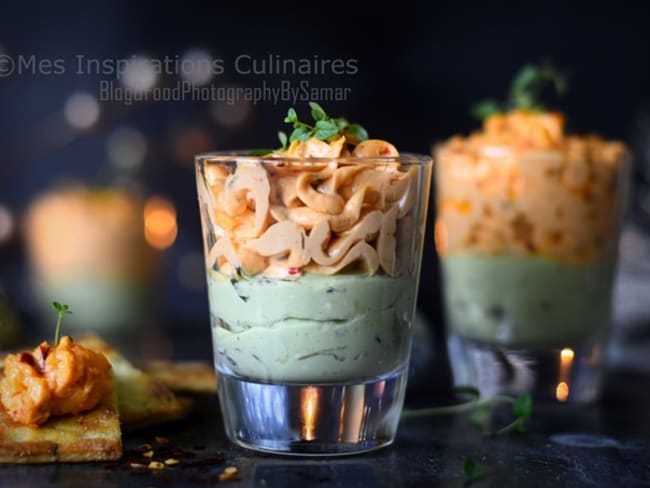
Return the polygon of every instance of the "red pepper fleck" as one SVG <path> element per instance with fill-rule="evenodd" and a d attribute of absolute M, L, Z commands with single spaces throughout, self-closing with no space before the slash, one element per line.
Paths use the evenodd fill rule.
<path fill-rule="evenodd" d="M 389 149 L 391 148 L 385 147 L 380 151 L 380 155 L 382 155 L 382 156 L 390 154 L 391 150 Z"/>
<path fill-rule="evenodd" d="M 289 275 L 294 275 L 299 274 L 300 271 L 299 270 L 297 267 L 290 267 L 288 270 Z"/>
<path fill-rule="evenodd" d="M 22 352 L 18 361 L 28 364 L 33 367 L 36 367 L 35 359 L 31 354 L 27 352 Z"/>

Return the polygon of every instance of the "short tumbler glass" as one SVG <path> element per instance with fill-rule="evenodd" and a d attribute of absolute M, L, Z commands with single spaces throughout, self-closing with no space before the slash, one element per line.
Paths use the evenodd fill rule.
<path fill-rule="evenodd" d="M 244 447 L 273 453 L 303 455 L 336 455 L 363 452 L 390 444 L 394 438 L 404 398 L 433 160 L 429 156 L 411 155 L 382 158 L 312 158 L 250 157 L 243 153 L 227 154 L 203 154 L 196 157 L 196 175 L 203 234 L 214 355 L 220 401 L 226 433 L 233 442 Z"/>
<path fill-rule="evenodd" d="M 629 157 L 621 144 L 592 144 L 592 152 L 551 150 L 517 150 L 502 146 L 486 146 L 471 153 L 456 148 L 452 142 L 435 146 L 437 215 L 435 230 L 436 246 L 441 262 L 449 353 L 455 385 L 475 386 L 483 395 L 531 393 L 538 400 L 588 402 L 597 399 L 601 387 L 603 346 L 610 328 L 612 291 L 628 168 Z M 576 139 L 575 146 L 579 149 L 587 145 Z"/>

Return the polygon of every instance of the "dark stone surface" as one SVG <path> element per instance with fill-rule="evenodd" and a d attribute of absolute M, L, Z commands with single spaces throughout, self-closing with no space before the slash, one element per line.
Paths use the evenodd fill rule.
<path fill-rule="evenodd" d="M 67 487 L 158 487 L 211 486 L 220 482 L 227 486 L 266 487 L 326 487 L 511 486 L 650 486 L 650 376 L 617 372 L 610 375 L 603 399 L 599 404 L 586 407 L 564 405 L 543 407 L 536 405 L 528 433 L 486 437 L 471 425 L 466 415 L 453 415 L 409 420 L 402 424 L 395 444 L 382 450 L 362 455 L 338 458 L 294 458 L 259 454 L 233 446 L 226 439 L 222 428 L 216 396 L 199 401 L 196 412 L 184 421 L 124 435 L 126 460 L 116 463 L 21 466 L 0 466 L 0 486 L 16 488 Z M 163 449 L 156 445 L 154 436 L 163 436 L 185 452 L 180 466 L 159 471 L 133 469 L 128 466 L 128 458 L 139 457 L 133 449 L 143 442 L 151 443 L 158 454 Z M 462 473 L 465 458 L 488 467 L 488 475 L 480 481 L 468 482 Z M 239 467 L 239 481 L 217 481 L 226 466 Z M 432 404 L 431 399 L 422 396 L 409 399 L 411 404 Z M 507 412 L 496 412 L 494 421 L 499 425 L 508 421 Z M 224 462 L 219 462 L 215 454 L 223 454 Z M 201 462 L 210 457 L 216 461 Z"/>

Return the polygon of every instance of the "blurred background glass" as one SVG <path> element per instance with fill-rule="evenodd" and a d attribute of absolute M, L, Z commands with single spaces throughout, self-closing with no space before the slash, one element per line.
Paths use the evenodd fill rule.
<path fill-rule="evenodd" d="M 202 351 L 190 351 L 209 358 L 208 307 L 202 263 L 199 216 L 194 186 L 193 155 L 208 150 L 277 146 L 276 131 L 284 129 L 282 119 L 292 101 L 211 100 L 137 101 L 130 103 L 101 95 L 102 80 L 139 95 L 187 81 L 192 87 L 234 89 L 308 82 L 314 87 L 351 89 L 347 100 L 321 103 L 329 113 L 364 123 L 371 136 L 390 139 L 400 150 L 427 153 L 433 142 L 476 127 L 468 109 L 473 101 L 502 94 L 512 75 L 522 64 L 547 57 L 572 71 L 571 89 L 563 104 L 570 130 L 599 132 L 608 137 L 638 142 L 637 183 L 650 173 L 647 124 L 650 99 L 650 43 L 645 6 L 583 7 L 551 4 L 498 8 L 477 2 L 403 5 L 369 11 L 359 4 L 342 7 L 331 25 L 326 22 L 335 16 L 321 5 L 302 4 L 295 8 L 266 4 L 244 8 L 232 2 L 214 2 L 202 6 L 101 0 L 93 3 L 11 3 L 3 6 L 0 21 L 0 56 L 25 57 L 28 67 L 21 73 L 8 74 L 8 58 L 0 57 L 0 106 L 3 110 L 0 125 L 0 277 L 8 299 L 29 331 L 39 323 L 33 274 L 26 232 L 29 212 L 45 196 L 65 192 L 67 188 L 130 191 L 141 205 L 142 235 L 149 249 L 137 246 L 136 254 L 155 263 L 144 279 L 154 284 L 150 318 L 157 331 L 181 331 L 204 338 Z M 441 345 L 443 333 L 431 211 L 425 253 L 420 294 L 421 314 L 431 326 L 434 342 Z M 356 71 L 338 75 L 328 69 L 310 74 L 269 72 L 269 59 L 353 59 Z M 649 223 L 647 189 L 637 194 L 635 242 L 646 243 Z M 638 310 L 632 330 L 636 346 L 650 349 L 649 311 Z M 120 78 L 100 70 L 79 69 L 79 60 L 123 60 Z M 442 351 L 422 385 L 431 388 L 445 388 L 445 359 Z M 167 58 L 190 67 L 173 73 L 161 72 L 153 61 Z M 170 343 L 156 337 L 141 348 L 171 355 Z M 235 67 L 240 55 L 257 60 L 262 73 L 252 73 L 251 62 Z M 382 35 L 369 36 L 361 25 L 387 25 Z M 409 25 L 408 36 L 388 27 Z M 131 280 L 135 270 L 126 270 L 121 276 Z M 104 239 L 124 239 L 119 231 Z M 144 210 L 154 208 L 148 225 Z M 222 69 L 206 70 L 210 60 Z M 76 240 L 90 239 L 88 228 Z M 139 330 L 135 315 L 130 330 Z M 57 68 L 64 59 L 65 72 Z M 180 342 L 172 352 L 180 354 Z M 637 279 L 647 284 L 647 275 Z"/>
<path fill-rule="evenodd" d="M 27 210 L 24 221 L 25 239 L 33 294 L 44 324 L 51 315 L 53 299 L 69 305 L 73 311 L 65 323 L 71 333 L 92 329 L 103 333 L 143 326 L 153 313 L 151 299 L 155 293 L 154 280 L 157 266 L 155 249 L 164 249 L 172 244 L 176 236 L 176 215 L 172 204 L 161 198 L 150 198 L 146 203 L 142 197 L 110 184 L 103 187 L 93 188 L 79 185 L 53 189 L 36 197 Z"/>

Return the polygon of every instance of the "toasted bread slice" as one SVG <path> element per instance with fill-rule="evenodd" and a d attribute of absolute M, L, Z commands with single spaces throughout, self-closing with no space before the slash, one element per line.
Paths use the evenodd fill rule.
<path fill-rule="evenodd" d="M 14 422 L 7 414 L 0 402 L 0 463 L 18 463 L 23 464 L 61 462 L 83 462 L 117 460 L 122 457 L 122 447 L 119 417 L 117 409 L 117 396 L 115 391 L 102 400 L 94 409 L 81 414 L 52 417 L 45 423 L 39 426 L 31 426 Z"/>
<path fill-rule="evenodd" d="M 195 394 L 215 394 L 217 391 L 217 381 L 214 367 L 207 362 L 181 361 L 149 360 L 139 363 L 142 370 L 167 386 L 173 391 L 178 393 Z"/>
<path fill-rule="evenodd" d="M 179 402 L 174 393 L 163 383 L 153 378 L 134 366 L 115 349 L 97 336 L 89 336 L 77 339 L 77 343 L 96 351 L 103 352 L 111 363 L 116 386 L 119 415 L 123 430 L 128 430 L 180 419 L 186 416 L 192 406 Z"/>

